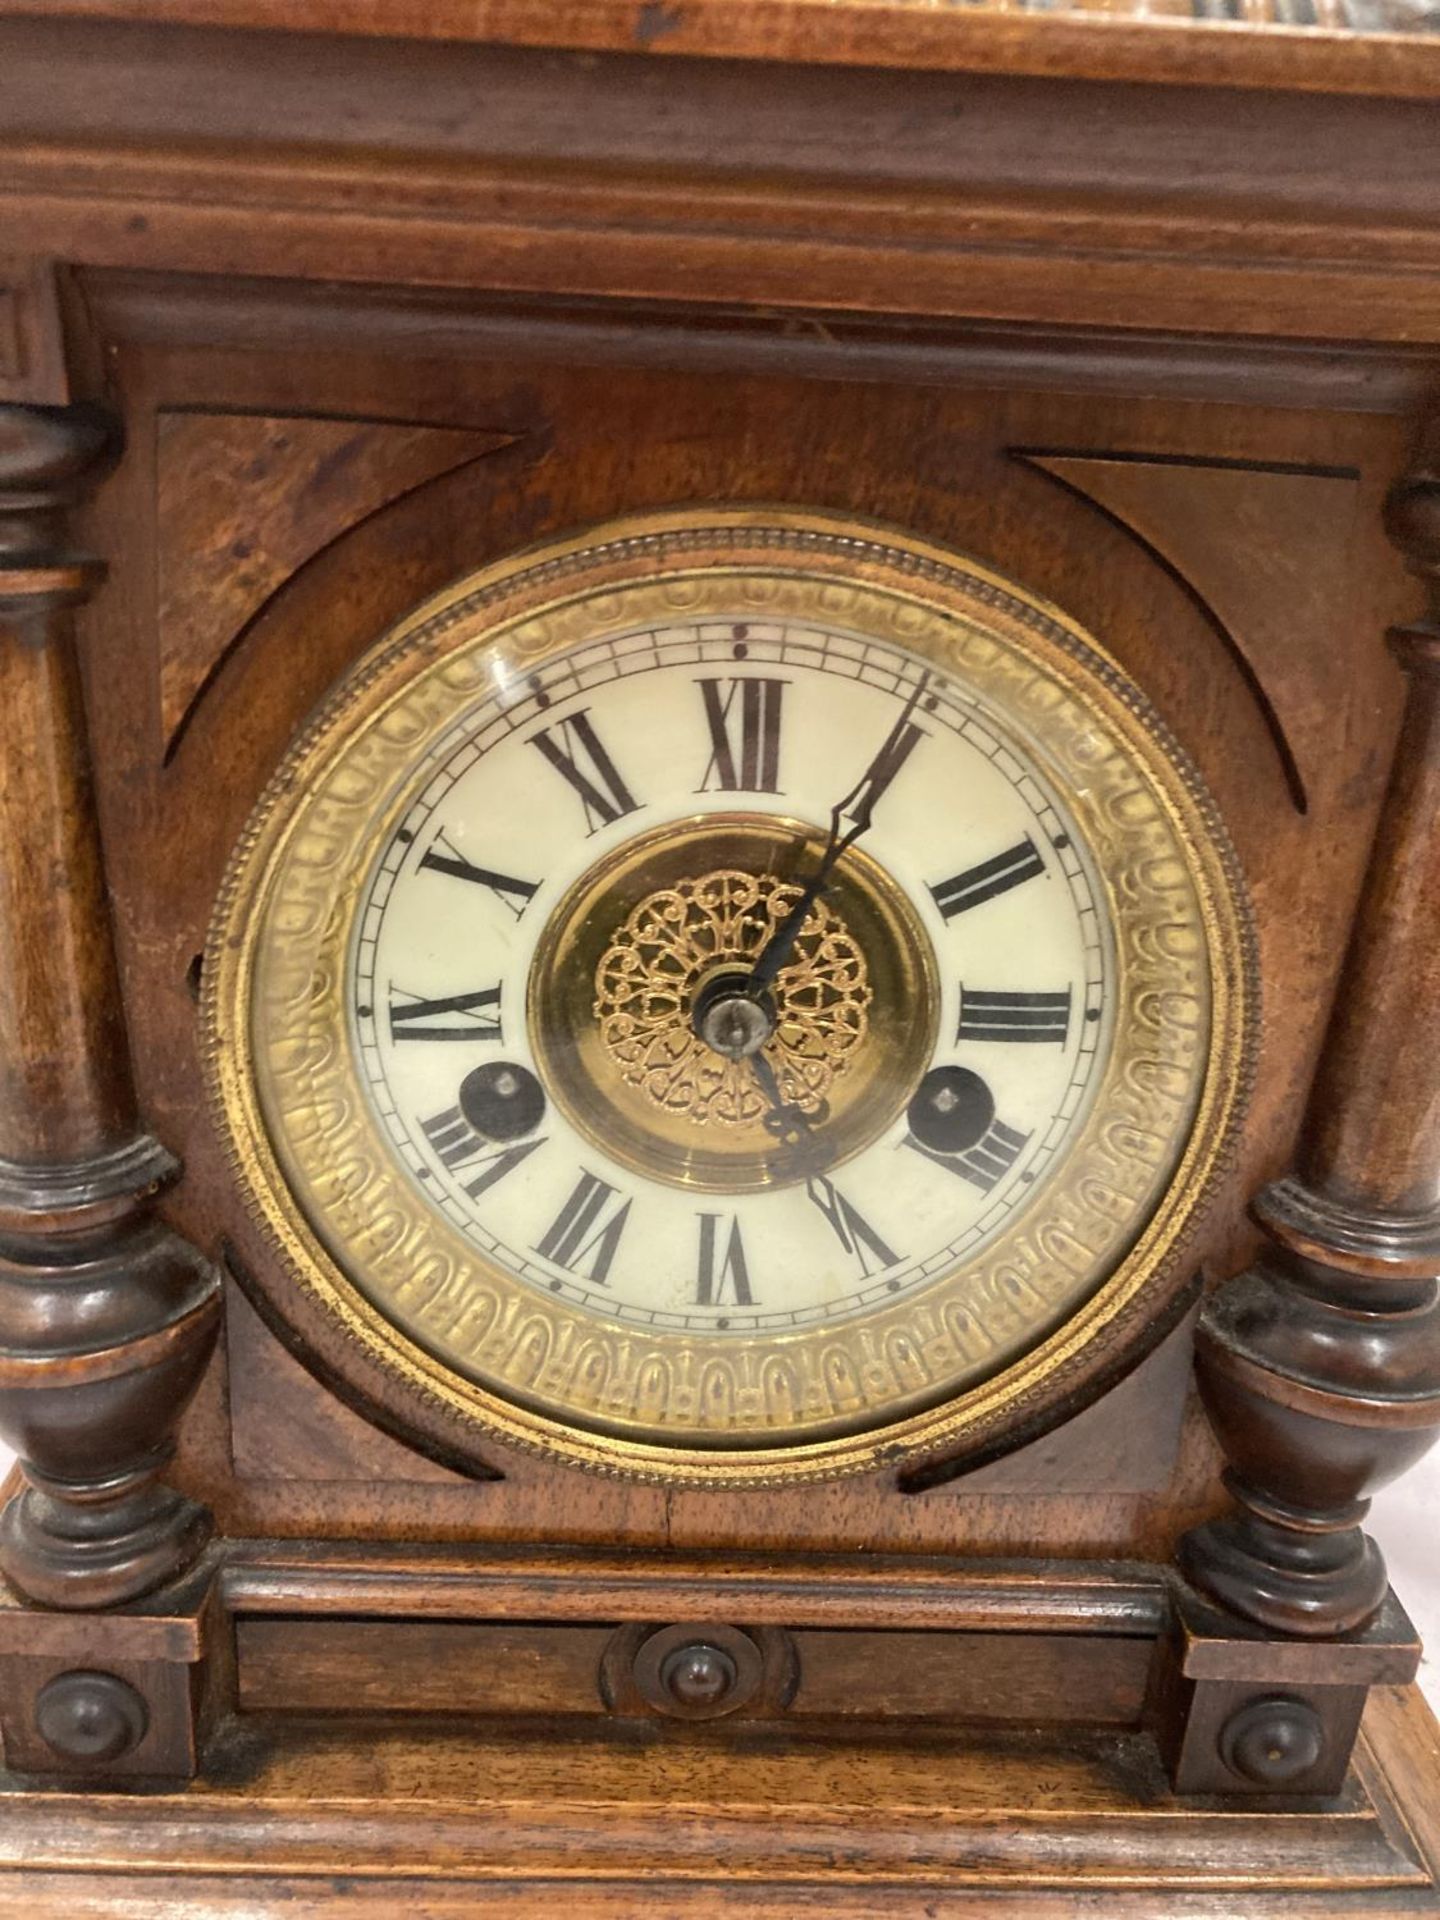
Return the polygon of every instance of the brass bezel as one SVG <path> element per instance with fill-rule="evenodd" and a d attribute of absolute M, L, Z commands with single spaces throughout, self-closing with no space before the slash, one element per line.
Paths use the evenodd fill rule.
<path fill-rule="evenodd" d="M 364 1397 L 386 1382 L 386 1417 L 447 1454 L 482 1464 L 485 1434 L 603 1473 L 692 1485 L 763 1485 L 831 1477 L 1025 1438 L 1146 1349 L 1183 1281 L 1186 1234 L 1226 1167 L 1248 1090 L 1256 1034 L 1253 935 L 1235 859 L 1200 781 L 1149 705 L 1100 649 L 1058 610 L 976 563 L 880 525 L 795 509 L 717 508 L 653 513 L 599 527 L 504 560 L 443 590 L 409 615 L 338 686 L 271 781 L 230 864 L 208 945 L 204 1012 L 211 1091 L 240 1185 L 280 1261 L 276 1273 L 256 1278 L 274 1316 L 301 1320 L 320 1367 Z M 289 990 L 310 996 L 324 1034 L 342 1017 L 335 953 L 371 847 L 393 811 L 389 763 L 414 743 L 427 686 L 452 704 L 473 689 L 502 632 L 512 656 L 530 663 L 590 635 L 598 616 L 619 631 L 630 603 L 647 590 L 681 616 L 723 585 L 725 606 L 741 612 L 744 594 L 818 601 L 829 619 L 935 659 L 960 679 L 1006 690 L 1003 704 L 1077 818 L 1102 869 L 1130 983 L 1106 1085 L 1124 1081 L 1131 1126 L 1162 1112 L 1174 1128 L 1176 1064 L 1155 1054 L 1153 992 L 1194 999 L 1195 959 L 1208 974 L 1208 1045 L 1180 1104 L 1193 1111 L 1176 1154 L 1104 1247 L 1105 1275 L 1092 1275 L 1024 1349 L 985 1376 L 924 1388 L 881 1421 L 785 1442 L 657 1444 L 580 1405 L 564 1417 L 466 1375 L 405 1333 L 347 1275 L 344 1262 L 378 1263 L 374 1234 L 357 1222 L 342 1258 L 329 1250 L 299 1202 L 264 1121 L 250 1039 L 258 944 L 279 875 L 319 824 L 350 858 L 345 881 L 315 894 L 326 965 L 296 943 L 265 963 L 298 970 Z M 1030 1236 L 1061 1266 L 1080 1226 L 1080 1201 L 1046 1183 L 1052 1217 Z M 875 1314 L 823 1334 L 857 1375 L 875 1362 Z M 1008 1266 L 985 1253 L 998 1289 L 1036 1285 L 1038 1254 L 1025 1275 L 1002 1235 Z M 1116 1201 L 1097 1159 L 1087 1172 L 1095 1191 L 1083 1224 L 1099 1230 Z"/>

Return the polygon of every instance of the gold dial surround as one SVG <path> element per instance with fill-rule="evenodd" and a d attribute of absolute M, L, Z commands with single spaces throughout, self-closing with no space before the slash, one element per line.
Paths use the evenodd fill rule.
<path fill-rule="evenodd" d="M 1249 1085 L 1256 995 L 1249 919 L 1233 857 L 1203 788 L 1151 709 L 1099 649 L 1055 609 L 973 562 L 879 526 L 783 509 L 655 513 L 522 554 L 460 582 L 417 609 L 346 678 L 279 770 L 233 859 L 217 910 L 205 970 L 207 1054 L 218 1114 L 244 1190 L 278 1258 L 252 1281 L 318 1364 L 394 1425 L 445 1457 L 482 1463 L 487 1433 L 605 1473 L 699 1485 L 789 1483 L 1026 1439 L 1153 1342 L 1184 1279 L 1185 1237 L 1222 1173 Z M 533 1292 L 418 1207 L 359 1081 L 343 997 L 365 877 L 410 801 L 421 759 L 465 705 L 594 639 L 661 619 L 804 619 L 906 650 L 1000 717 L 1059 795 L 1098 877 L 1115 931 L 1112 1025 L 1103 1075 L 1059 1170 L 1042 1182 L 1031 1210 L 932 1286 L 812 1335 L 636 1333 Z"/>

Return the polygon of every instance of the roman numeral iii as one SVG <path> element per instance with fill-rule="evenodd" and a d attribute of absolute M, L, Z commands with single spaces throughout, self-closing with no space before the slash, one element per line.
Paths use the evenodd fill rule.
<path fill-rule="evenodd" d="M 947 921 L 1043 873 L 1045 864 L 1028 836 L 1014 847 L 930 888 L 937 907 Z"/>
<path fill-rule="evenodd" d="M 598 735 L 586 709 L 560 722 L 555 729 L 542 729 L 529 741 L 567 782 L 581 799 L 589 834 L 637 809 L 637 804 Z"/>
<path fill-rule="evenodd" d="M 778 777 L 783 681 L 753 678 L 699 679 L 712 752 L 699 791 L 713 790 L 779 792 Z"/>
<path fill-rule="evenodd" d="M 1071 1009 L 1071 990 L 1060 992 L 996 992 L 971 989 L 962 984 L 957 1040 L 1064 1044 L 1068 1035 Z"/>

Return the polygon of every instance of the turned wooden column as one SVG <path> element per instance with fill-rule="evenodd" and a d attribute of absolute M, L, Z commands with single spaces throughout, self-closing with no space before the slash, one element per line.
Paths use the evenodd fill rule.
<path fill-rule="evenodd" d="M 28 1484 L 0 1519 L 0 1568 L 21 1596 L 59 1608 L 101 1608 L 132 1599 L 170 1582 L 196 1558 L 209 1532 L 208 1514 L 159 1481 L 174 1448 L 169 1433 L 197 1384 L 218 1327 L 220 1289 L 214 1269 L 154 1216 L 153 1202 L 178 1168 L 138 1124 L 107 900 L 72 628 L 72 609 L 92 593 L 104 570 L 68 549 L 66 510 L 105 475 L 119 450 L 114 425 L 97 408 L 0 406 L 0 1147 L 0 1434 L 20 1454 Z"/>
<path fill-rule="evenodd" d="M 1390 636 L 1409 685 L 1398 749 L 1293 1175 L 1264 1190 L 1254 1207 L 1273 1249 L 1215 1296 L 1202 1321 L 1198 1350 L 1199 1379 L 1210 1417 L 1233 1465 L 1227 1477 L 1238 1511 L 1187 1536 L 1180 1561 L 1192 1585 L 1245 1621 L 1295 1636 L 1332 1636 L 1362 1626 L 1376 1615 L 1387 1590 L 1383 1559 L 1360 1527 L 1372 1492 L 1419 1459 L 1440 1429 L 1440 815 L 1440 429 L 1439 422 L 1414 468 L 1390 493 L 1386 529 L 1429 590 L 1428 614 Z"/>

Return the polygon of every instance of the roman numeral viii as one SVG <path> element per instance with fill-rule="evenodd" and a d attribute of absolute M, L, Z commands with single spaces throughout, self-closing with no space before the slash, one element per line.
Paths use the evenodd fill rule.
<path fill-rule="evenodd" d="M 962 985 L 957 1040 L 1064 1044 L 1068 1035 L 1072 992 L 996 992 L 975 990 Z"/>
<path fill-rule="evenodd" d="M 589 834 L 637 809 L 637 804 L 598 735 L 586 709 L 560 722 L 555 729 L 542 729 L 529 741 L 576 792 L 584 809 Z"/>
<path fill-rule="evenodd" d="M 756 678 L 735 678 L 728 680 L 699 679 L 712 752 L 699 792 L 721 789 L 777 793 L 782 699 L 786 682 Z"/>
<path fill-rule="evenodd" d="M 1045 864 L 1028 836 L 1014 847 L 930 888 L 938 908 L 947 921 L 1043 873 Z"/>
<path fill-rule="evenodd" d="M 703 1213 L 698 1216 L 700 1221 L 699 1261 L 696 1302 L 702 1306 L 724 1304 L 727 1286 L 735 1305 L 748 1306 L 754 1304 L 745 1253 L 738 1222 L 732 1219 L 722 1255 L 719 1248 L 720 1215 Z"/>
<path fill-rule="evenodd" d="M 389 1015 L 392 1041 L 498 1041 L 503 1037 L 499 1008 L 501 989 L 497 987 L 430 1000 L 391 987 Z"/>
<path fill-rule="evenodd" d="M 444 1166 L 458 1179 L 463 1170 L 468 1177 L 459 1183 L 470 1198 L 478 1198 L 517 1167 L 545 1142 L 543 1136 L 505 1147 L 498 1147 L 474 1133 L 458 1105 L 444 1110 L 421 1122 L 424 1133 Z"/>
<path fill-rule="evenodd" d="M 585 1274 L 585 1263 L 589 1261 L 588 1278 L 596 1284 L 605 1285 L 632 1204 L 628 1198 L 611 1213 L 611 1205 L 618 1197 L 617 1191 L 590 1173 L 584 1172 L 561 1210 L 535 1248 L 541 1256 L 577 1274 Z"/>

